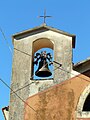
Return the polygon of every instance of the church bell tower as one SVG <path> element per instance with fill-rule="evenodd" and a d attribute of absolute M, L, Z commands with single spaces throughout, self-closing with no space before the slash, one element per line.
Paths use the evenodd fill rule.
<path fill-rule="evenodd" d="M 18 33 L 12 36 L 13 43 L 14 47 L 14 52 L 13 61 L 12 74 L 11 89 L 14 91 L 11 91 L 10 96 L 10 105 L 9 120 L 24 120 L 24 105 L 23 101 L 25 101 L 31 96 L 39 92 L 49 88 L 51 86 L 53 86 L 62 82 L 70 78 L 71 78 L 71 74 L 69 72 L 71 72 L 72 68 L 72 48 L 75 48 L 75 35 L 70 34 L 65 32 L 48 26 L 44 24 L 40 26 L 32 29 L 31 29 Z M 68 72 L 63 71 L 65 70 L 68 71 Z M 19 97 L 16 96 L 18 95 Z"/>

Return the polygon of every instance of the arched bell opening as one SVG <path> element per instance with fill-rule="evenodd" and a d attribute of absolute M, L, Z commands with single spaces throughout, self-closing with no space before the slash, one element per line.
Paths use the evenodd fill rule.
<path fill-rule="evenodd" d="M 41 38 L 39 39 L 34 41 L 33 44 L 33 53 L 32 68 L 32 77 L 33 75 L 32 79 L 37 79 L 35 80 L 39 79 L 37 80 L 41 79 L 39 80 L 44 79 L 52 79 L 53 77 L 53 67 L 54 53 L 54 45 L 52 41 L 46 38 Z"/>

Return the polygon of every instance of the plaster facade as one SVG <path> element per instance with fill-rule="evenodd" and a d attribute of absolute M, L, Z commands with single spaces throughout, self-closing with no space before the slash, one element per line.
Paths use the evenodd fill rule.
<path fill-rule="evenodd" d="M 82 112 L 82 108 L 85 100 L 87 96 L 90 92 L 90 77 L 88 77 L 82 74 L 79 75 L 61 83 L 50 88 L 33 96 L 29 97 L 26 101 L 26 103 L 30 105 L 35 110 L 33 110 L 30 108 L 25 104 L 25 111 L 24 120 L 90 120 L 90 116 L 87 117 L 87 115 L 83 117 L 81 113 L 81 117 L 79 113 L 79 116 L 78 113 Z M 82 101 L 84 102 L 79 102 Z M 84 100 L 83 98 L 84 96 Z M 87 112 L 86 114 L 88 114 Z"/>
<path fill-rule="evenodd" d="M 11 88 L 10 99 L 9 116 L 9 120 L 23 120 L 24 116 L 24 100 L 25 102 L 27 98 L 33 95 L 50 87 L 60 83 L 72 77 L 71 76 L 70 72 L 72 71 L 72 48 L 75 47 L 73 40 L 75 37 L 75 36 L 55 29 L 44 26 L 43 26 L 41 27 L 23 32 L 15 35 L 13 35 L 14 53 L 13 60 L 12 75 Z M 54 76 L 53 79 L 47 80 L 41 80 L 35 81 L 32 76 L 33 76 L 32 71 L 33 55 L 33 51 L 37 51 L 38 47 L 37 45 L 36 49 L 33 45 L 34 42 L 40 40 L 41 40 L 41 47 L 39 46 L 41 49 L 44 40 L 47 39 L 50 41 L 52 41 L 54 53 L 54 60 L 62 64 L 62 68 L 63 68 L 66 70 L 64 71 L 60 69 L 56 69 L 54 72 Z M 44 47 L 50 47 L 50 44 L 46 43 Z M 55 69 L 55 67 L 59 67 L 60 66 L 54 63 L 53 65 Z M 17 90 L 21 88 L 25 86 L 28 86 L 24 88 L 18 91 Z M 33 120 L 35 119 L 30 119 Z M 66 72 L 67 71 L 69 72 Z"/>

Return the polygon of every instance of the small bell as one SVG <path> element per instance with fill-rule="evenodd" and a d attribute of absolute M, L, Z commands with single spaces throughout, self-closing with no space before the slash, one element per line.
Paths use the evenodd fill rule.
<path fill-rule="evenodd" d="M 35 74 L 36 76 L 41 77 L 48 77 L 52 75 L 52 74 L 47 66 L 41 66 L 41 68 L 36 71 Z"/>
<path fill-rule="evenodd" d="M 36 76 L 41 77 L 48 77 L 52 75 L 52 74 L 49 69 L 47 59 L 51 62 L 50 59 L 52 58 L 49 52 L 47 55 L 45 50 L 43 53 L 42 51 L 40 55 L 40 53 L 36 53 L 35 59 L 36 58 L 38 59 L 33 63 L 37 65 L 38 63 L 39 58 L 40 59 L 39 66 L 36 72 L 35 73 Z M 38 56 L 39 56 L 39 57 L 38 58 Z"/>

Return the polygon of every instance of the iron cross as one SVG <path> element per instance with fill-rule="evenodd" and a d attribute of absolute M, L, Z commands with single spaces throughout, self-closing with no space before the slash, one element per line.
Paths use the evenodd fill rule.
<path fill-rule="evenodd" d="M 43 17 L 44 19 L 44 24 L 46 24 L 46 18 L 51 17 L 53 16 L 47 16 L 46 14 L 46 10 L 44 10 L 44 15 L 43 16 L 39 16 L 39 17 Z"/>

